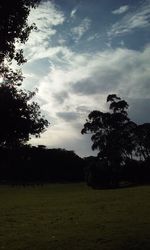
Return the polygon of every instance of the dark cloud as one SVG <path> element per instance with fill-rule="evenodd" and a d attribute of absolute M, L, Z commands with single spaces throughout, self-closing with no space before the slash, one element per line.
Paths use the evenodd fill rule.
<path fill-rule="evenodd" d="M 77 112 L 82 113 L 89 113 L 90 112 L 89 108 L 86 107 L 86 106 L 80 105 L 82 106 L 78 106 L 76 109 Z"/>
<path fill-rule="evenodd" d="M 75 112 L 57 112 L 57 116 L 60 118 L 61 118 L 66 121 L 68 122 L 77 120 L 77 119 L 79 116 L 79 114 Z"/>
<path fill-rule="evenodd" d="M 129 107 L 129 115 L 133 121 L 137 122 L 138 124 L 143 123 L 150 122 L 150 99 L 146 99 L 140 98 L 142 99 L 128 99 L 128 102 L 130 106 Z"/>
<path fill-rule="evenodd" d="M 54 94 L 54 98 L 56 99 L 58 103 L 63 104 L 65 100 L 69 97 L 68 92 L 64 91 L 62 91 Z"/>
<path fill-rule="evenodd" d="M 72 87 L 73 92 L 82 94 L 87 95 L 91 95 L 101 93 L 106 93 L 113 90 L 114 92 L 115 90 L 119 84 L 119 80 L 121 79 L 121 71 L 119 72 L 115 70 L 114 71 L 108 70 L 110 71 L 101 72 L 99 76 L 99 74 L 100 73 L 96 72 L 95 76 L 86 80 L 81 81 L 74 84 Z"/>

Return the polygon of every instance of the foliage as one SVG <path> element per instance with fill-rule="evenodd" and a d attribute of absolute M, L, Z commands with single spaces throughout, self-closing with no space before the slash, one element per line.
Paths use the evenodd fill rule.
<path fill-rule="evenodd" d="M 23 51 L 18 49 L 17 51 L 16 48 L 16 43 L 20 42 L 24 44 L 27 40 L 31 31 L 35 26 L 35 24 L 33 24 L 29 26 L 28 23 L 27 19 L 31 8 L 36 7 L 40 0 L 12 0 L 14 1 L 6 0 L 1 0 L 0 3 L 0 46 L 0 65 L 6 58 L 9 62 L 13 59 L 14 59 L 20 64 L 26 61 L 23 56 Z"/>
<path fill-rule="evenodd" d="M 100 160 L 96 157 L 92 158 L 94 159 L 87 158 L 86 160 L 85 175 L 85 180 L 88 186 L 90 186 L 93 188 L 99 189 L 100 188 L 104 188 L 113 187 L 112 176 L 111 168 L 109 168 L 106 166 L 106 162 L 102 160 Z"/>
<path fill-rule="evenodd" d="M 41 114 L 39 105 L 35 102 L 30 100 L 35 96 L 35 92 L 25 91 L 18 87 L 22 84 L 23 78 L 21 70 L 14 71 L 9 67 L 13 59 L 15 59 L 19 65 L 26 61 L 23 56 L 23 50 L 16 50 L 16 43 L 25 43 L 27 40 L 31 31 L 35 26 L 34 24 L 30 26 L 28 24 L 28 16 L 31 9 L 37 6 L 40 0 L 15 0 L 11 1 L 5 0 L 1 0 L 0 3 L 0 60 L 0 83 L 1 81 L 0 90 L 0 115 L 1 119 L 0 128 L 0 146 L 5 147 L 15 147 L 21 145 L 28 141 L 31 135 L 39 136 L 45 129 L 49 123 Z"/>
<path fill-rule="evenodd" d="M 141 160 L 146 160 L 150 158 L 150 123 L 143 123 L 145 124 L 138 125 L 135 131 L 135 138 L 136 143 L 135 145 L 136 155 L 138 158 L 139 156 Z"/>
<path fill-rule="evenodd" d="M 84 164 L 84 160 L 77 155 L 73 151 L 69 151 L 62 149 L 49 149 L 41 145 L 37 147 L 33 147 L 26 144 L 25 146 L 17 148 L 1 148 L 0 153 L 0 166 L 1 164 L 0 173 L 0 180 L 1 182 L 5 180 L 7 183 L 11 183 L 23 185 L 26 185 L 30 183 L 39 183 L 60 182 L 76 182 L 83 181 L 84 177 L 83 168 Z"/>
<path fill-rule="evenodd" d="M 123 100 L 115 94 L 107 96 L 107 102 L 110 102 L 109 108 L 109 112 L 93 111 L 90 113 L 82 131 L 81 130 L 82 134 L 89 133 L 93 133 L 91 138 L 93 143 L 92 148 L 93 150 L 97 149 L 99 151 L 98 154 L 97 159 L 94 160 L 87 165 L 86 174 L 86 180 L 89 185 L 93 187 L 98 186 L 102 186 L 113 187 L 118 185 L 119 181 L 124 180 L 134 183 L 150 183 L 149 173 L 150 175 L 150 168 L 148 163 L 150 162 L 150 123 L 146 123 L 138 125 L 129 119 L 127 111 L 128 107 L 127 102 Z"/>
<path fill-rule="evenodd" d="M 128 105 L 126 101 L 122 100 L 114 94 L 107 97 L 107 102 L 110 102 L 110 107 L 109 105 L 110 112 L 92 111 L 89 115 L 87 121 L 84 125 L 84 127 L 81 132 L 83 134 L 89 132 L 93 134 L 91 138 L 93 143 L 92 150 L 99 149 L 98 158 L 107 162 L 107 165 L 113 168 L 118 168 L 125 158 L 127 156 L 132 155 L 133 146 L 132 141 L 133 131 L 136 126 L 136 124 L 129 119 L 127 112 Z"/>
<path fill-rule="evenodd" d="M 49 124 L 48 122 L 41 114 L 39 105 L 35 102 L 31 102 L 31 99 L 35 96 L 35 92 L 26 91 L 21 89 L 18 87 L 8 83 L 3 83 L 0 87 L 0 115 L 1 119 L 0 128 L 0 146 L 7 147 L 15 147 L 28 141 L 31 135 L 39 136 L 45 129 Z"/>

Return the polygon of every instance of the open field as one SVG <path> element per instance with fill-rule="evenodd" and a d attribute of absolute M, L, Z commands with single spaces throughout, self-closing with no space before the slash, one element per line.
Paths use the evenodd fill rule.
<path fill-rule="evenodd" d="M 53 184 L 42 187 L 14 187 L 0 186 L 0 249 L 13 250 L 86 250 L 135 250 L 150 250 L 150 186 L 136 187 L 112 190 L 93 190 L 84 184 Z"/>

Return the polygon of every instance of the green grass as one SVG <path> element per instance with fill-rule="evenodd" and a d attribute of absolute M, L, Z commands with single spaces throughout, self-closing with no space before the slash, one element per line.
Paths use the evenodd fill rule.
<path fill-rule="evenodd" d="M 0 249 L 13 250 L 103 250 L 140 250 L 150 250 L 150 186 L 136 187 L 112 190 L 93 190 L 84 184 L 54 184 L 41 187 L 8 187 L 4 186 L 0 187 Z"/>

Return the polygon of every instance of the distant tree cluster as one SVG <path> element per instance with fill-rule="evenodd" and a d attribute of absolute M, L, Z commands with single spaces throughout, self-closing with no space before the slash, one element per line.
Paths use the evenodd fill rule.
<path fill-rule="evenodd" d="M 72 151 L 68 151 L 64 149 L 48 149 L 44 146 L 41 145 L 37 147 L 26 146 L 15 148 L 7 149 L 9 148 L 1 148 L 0 153 L 0 182 L 3 183 L 27 185 L 28 184 L 40 184 L 58 182 L 80 182 L 84 180 L 84 160 L 78 156 Z"/>
<path fill-rule="evenodd" d="M 150 181 L 150 166 L 148 166 L 150 162 L 150 124 L 146 123 L 141 125 L 138 125 L 134 122 L 129 119 L 127 111 L 128 107 L 127 102 L 119 97 L 115 94 L 107 96 L 107 102 L 110 103 L 109 108 L 110 112 L 93 111 L 90 113 L 82 131 L 81 130 L 82 134 L 88 133 L 92 133 L 91 139 L 93 143 L 92 148 L 93 150 L 98 149 L 98 155 L 96 159 L 92 160 L 90 158 L 90 163 L 87 169 L 86 177 L 89 185 L 98 186 L 98 185 L 111 186 L 118 187 L 120 180 L 127 180 L 140 182 L 141 181 Z"/>

